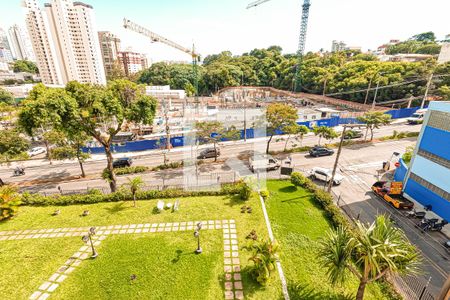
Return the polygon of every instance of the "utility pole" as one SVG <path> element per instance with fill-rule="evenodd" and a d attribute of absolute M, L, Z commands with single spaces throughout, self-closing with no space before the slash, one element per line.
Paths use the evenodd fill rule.
<path fill-rule="evenodd" d="M 327 192 L 330 193 L 334 182 L 334 179 L 336 172 L 340 156 L 341 153 L 345 135 L 347 128 L 358 128 L 363 127 L 366 125 L 356 124 L 345 124 L 344 127 L 341 137 L 338 150 L 336 156 L 331 178 L 328 184 L 328 187 Z"/>
<path fill-rule="evenodd" d="M 376 88 L 374 97 L 372 105 L 372 110 L 374 109 L 376 104 L 376 100 L 377 96 L 380 83 L 380 81 L 378 80 Z"/>
<path fill-rule="evenodd" d="M 421 107 L 419 108 L 423 109 L 425 105 L 425 101 L 427 100 L 429 89 L 431 85 L 433 76 L 435 74 L 431 73 L 428 80 L 426 87 L 426 89 L 423 100 L 422 99 Z"/>
<path fill-rule="evenodd" d="M 366 95 L 365 99 L 364 104 L 367 104 L 368 99 L 372 83 L 374 77 L 372 76 L 370 79 L 368 87 L 366 94 Z"/>

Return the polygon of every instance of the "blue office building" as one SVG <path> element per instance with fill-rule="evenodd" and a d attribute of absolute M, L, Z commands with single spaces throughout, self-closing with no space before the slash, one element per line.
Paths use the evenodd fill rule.
<path fill-rule="evenodd" d="M 412 160 L 403 180 L 403 187 L 405 196 L 411 198 L 425 206 L 431 204 L 433 212 L 450 222 L 450 102 L 431 102 L 423 123 L 423 127 L 419 136 Z"/>

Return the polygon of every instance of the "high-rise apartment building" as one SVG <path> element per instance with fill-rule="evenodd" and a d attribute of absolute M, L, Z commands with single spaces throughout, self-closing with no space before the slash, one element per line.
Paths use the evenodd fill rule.
<path fill-rule="evenodd" d="M 120 64 L 122 65 L 126 75 L 128 76 L 132 74 L 136 73 L 148 67 L 147 57 L 143 54 L 127 50 L 128 51 L 119 52 L 118 56 Z"/>
<path fill-rule="evenodd" d="M 35 61 L 35 57 L 30 40 L 27 33 L 21 28 L 17 25 L 13 25 L 8 30 L 12 48 L 13 53 L 15 58 L 19 60 L 26 60 Z"/>
<path fill-rule="evenodd" d="M 110 32 L 106 31 L 99 31 L 98 35 L 103 62 L 106 76 L 110 76 L 114 69 L 114 65 L 118 60 L 118 53 L 120 52 L 120 48 L 121 42 L 119 38 Z"/>
<path fill-rule="evenodd" d="M 0 29 L 0 48 L 6 49 L 7 50 L 11 50 L 9 42 L 7 36 L 6 31 L 1 28 Z"/>
<path fill-rule="evenodd" d="M 73 2 L 69 0 L 54 0 L 44 5 L 44 9 L 40 9 L 36 0 L 25 0 L 25 4 L 28 10 L 27 15 L 27 24 L 43 83 L 63 84 L 73 80 L 85 83 L 106 84 L 106 78 L 96 28 L 95 19 L 92 6 L 81 2 Z"/>

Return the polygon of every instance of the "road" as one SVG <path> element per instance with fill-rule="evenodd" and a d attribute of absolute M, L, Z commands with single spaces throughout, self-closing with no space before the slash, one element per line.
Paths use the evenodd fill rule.
<path fill-rule="evenodd" d="M 56 191 L 57 186 L 54 182 L 70 177 L 79 176 L 80 170 L 78 163 L 74 161 L 64 162 L 55 162 L 51 165 L 47 162 L 42 163 L 38 166 L 34 166 L 26 167 L 26 175 L 18 177 L 11 177 L 14 166 L 0 166 L 0 177 L 4 182 L 21 184 L 25 184 L 31 181 L 52 181 L 52 183 L 46 184 L 35 184 L 31 187 L 25 189 L 36 191 L 41 190 Z M 68 190 L 91 187 L 107 187 L 106 183 L 100 179 L 100 174 L 107 164 L 103 158 L 99 160 L 90 160 L 84 163 L 87 176 L 89 176 L 89 180 L 77 180 L 58 184 L 62 188 Z M 221 144 L 221 161 L 245 155 L 246 152 L 254 150 L 264 152 L 266 143 L 264 139 L 254 140 L 250 139 L 245 143 L 242 141 Z M 121 153 L 113 155 L 116 157 L 134 156 L 134 165 L 139 165 L 152 167 L 163 164 L 163 156 L 160 150 L 129 154 Z M 421 126 L 414 126 L 403 124 L 397 124 L 379 128 L 375 133 L 375 137 L 379 137 L 391 135 L 394 130 L 399 131 L 413 131 L 418 132 Z M 184 147 L 171 150 L 167 155 L 170 161 L 181 161 L 190 157 L 191 153 L 191 147 Z M 285 141 L 276 141 L 281 138 L 275 136 L 271 145 L 271 150 L 283 150 Z M 162 178 L 157 178 L 163 176 L 163 173 L 146 176 L 147 180 L 155 185 L 162 184 Z M 311 146 L 317 144 L 318 138 L 313 135 L 307 135 L 303 141 L 303 145 Z M 211 169 L 203 167 L 205 173 L 227 171 L 220 167 Z M 208 160 L 208 166 L 212 161 Z M 337 143 L 337 139 L 332 141 Z M 123 181 L 122 178 L 119 183 Z"/>

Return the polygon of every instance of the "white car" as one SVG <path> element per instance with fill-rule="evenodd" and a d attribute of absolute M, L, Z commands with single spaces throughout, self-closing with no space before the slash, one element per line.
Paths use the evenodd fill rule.
<path fill-rule="evenodd" d="M 30 157 L 36 156 L 37 155 L 46 153 L 46 149 L 43 147 L 35 147 L 33 148 L 27 152 Z"/>
<path fill-rule="evenodd" d="M 314 167 L 310 172 L 310 177 L 321 181 L 328 182 L 331 180 L 332 174 L 332 170 L 324 168 L 318 167 Z M 340 185 L 344 179 L 344 176 L 336 172 L 334 177 L 333 184 L 336 185 Z"/>
<path fill-rule="evenodd" d="M 249 158 L 249 162 L 251 172 L 266 170 L 268 171 L 272 170 L 276 170 L 281 167 L 280 166 L 280 162 L 276 159 L 269 155 L 257 153 L 254 156 Z"/>

